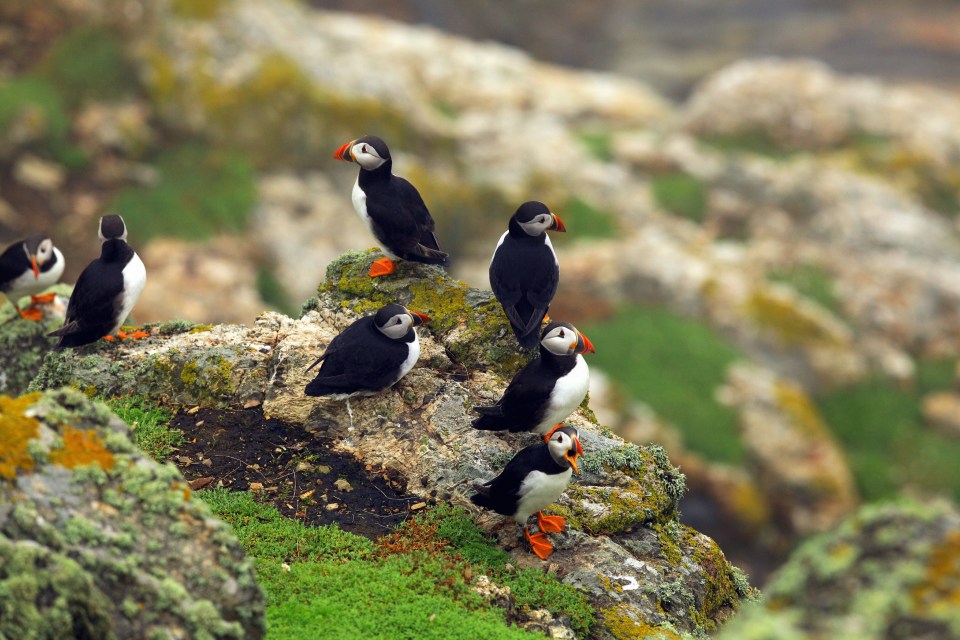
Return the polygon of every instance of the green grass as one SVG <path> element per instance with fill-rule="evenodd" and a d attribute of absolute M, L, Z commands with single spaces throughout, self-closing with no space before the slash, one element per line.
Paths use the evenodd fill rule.
<path fill-rule="evenodd" d="M 160 176 L 156 185 L 129 187 L 119 193 L 112 207 L 115 212 L 123 216 L 137 242 L 143 243 L 149 238 L 162 235 L 201 240 L 222 232 L 237 233 L 244 230 L 256 200 L 255 172 L 251 164 L 244 156 L 208 147 L 198 143 L 191 143 L 167 148 L 161 151 L 155 161 Z"/>
<path fill-rule="evenodd" d="M 769 281 L 783 283 L 789 285 L 799 293 L 835 313 L 840 313 L 840 304 L 834 290 L 834 280 L 830 273 L 821 267 L 811 264 L 799 264 L 794 266 L 771 270 L 767 275 Z"/>
<path fill-rule="evenodd" d="M 672 214 L 686 218 L 698 223 L 703 222 L 706 216 L 707 206 L 707 186 L 699 179 L 681 172 L 658 175 L 652 178 L 651 184 L 652 194 L 656 203 L 661 207 Z"/>
<path fill-rule="evenodd" d="M 699 140 L 706 145 L 726 153 L 749 153 L 759 155 L 778 160 L 783 160 L 796 154 L 795 150 L 786 148 L 763 130 L 755 129 L 722 134 L 713 134 L 702 136 Z"/>
<path fill-rule="evenodd" d="M 108 100 L 120 98 L 135 92 L 139 86 L 135 69 L 125 53 L 122 42 L 118 34 L 102 26 L 83 26 L 69 32 L 55 44 L 36 68 L 36 72 L 56 87 L 68 106 L 73 108 L 89 100 Z"/>
<path fill-rule="evenodd" d="M 614 157 L 612 146 L 613 133 L 609 131 L 584 131 L 579 134 L 580 140 L 591 154 L 599 160 L 607 162 L 612 161 Z"/>
<path fill-rule="evenodd" d="M 164 408 L 158 407 L 156 403 L 138 396 L 124 396 L 107 400 L 107 404 L 119 418 L 132 427 L 136 444 L 145 452 L 159 462 L 165 462 L 176 450 L 183 440 L 182 432 L 168 426 L 174 415 Z"/>
<path fill-rule="evenodd" d="M 629 396 L 647 403 L 661 416 L 675 424 L 683 433 L 686 446 L 714 460 L 738 464 L 742 460 L 744 451 L 737 432 L 736 411 L 719 404 L 714 398 L 715 390 L 722 384 L 727 366 L 742 356 L 739 352 L 704 325 L 660 308 L 641 306 L 627 306 L 620 309 L 608 320 L 587 325 L 583 329 L 597 347 L 596 353 L 588 356 L 590 365 L 606 371 Z"/>
<path fill-rule="evenodd" d="M 867 501 L 892 497 L 906 486 L 934 493 L 948 492 L 955 499 L 960 498 L 960 442 L 942 435 L 923 425 L 920 409 L 923 396 L 932 391 L 950 389 L 954 381 L 955 359 L 919 361 L 917 380 L 914 388 L 904 388 L 887 379 L 875 377 L 856 386 L 832 392 L 815 399 L 823 416 L 844 446 L 860 492 Z"/>
<path fill-rule="evenodd" d="M 30 122 L 29 127 L 36 135 L 35 152 L 61 163 L 69 169 L 83 168 L 88 161 L 87 156 L 69 141 L 69 118 L 63 96 L 55 85 L 39 76 L 27 75 L 0 85 L 0 132 L 5 132 L 16 123 L 21 121 Z"/>
<path fill-rule="evenodd" d="M 506 624 L 502 611 L 491 606 L 472 589 L 468 578 L 476 572 L 461 556 L 424 547 L 393 552 L 362 537 L 344 532 L 335 526 L 309 528 L 296 521 L 283 518 L 273 507 L 256 503 L 251 494 L 220 489 L 197 493 L 217 515 L 230 523 L 246 551 L 256 561 L 259 582 L 267 596 L 268 638 L 290 640 L 322 638 L 345 639 L 464 639 L 518 640 L 535 636 Z"/>
<path fill-rule="evenodd" d="M 576 196 L 571 196 L 563 202 L 562 208 L 553 211 L 562 219 L 567 230 L 567 235 L 552 233 L 551 238 L 553 242 L 561 244 L 567 241 L 574 241 L 586 238 L 611 238 L 617 236 L 618 228 L 614 216 L 607 212 L 598 209 L 586 201 Z"/>

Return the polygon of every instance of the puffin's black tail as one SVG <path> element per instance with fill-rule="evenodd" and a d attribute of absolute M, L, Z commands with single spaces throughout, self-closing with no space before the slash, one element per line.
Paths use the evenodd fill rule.
<path fill-rule="evenodd" d="M 513 329 L 518 342 L 522 348 L 529 349 L 534 348 L 539 343 L 540 329 L 539 324 L 534 330 L 522 335 L 517 328 L 512 326 Z"/>
<path fill-rule="evenodd" d="M 449 268 L 451 264 L 451 257 L 446 253 L 437 249 L 432 249 L 419 243 L 414 250 L 400 257 L 409 260 L 422 263 L 439 265 L 445 268 Z"/>
<path fill-rule="evenodd" d="M 503 415 L 501 405 L 494 405 L 488 407 L 478 406 L 473 409 L 481 415 L 472 422 L 473 427 L 480 430 L 486 430 L 499 431 L 508 429 L 508 425 Z"/>
<path fill-rule="evenodd" d="M 473 485 L 477 493 L 470 497 L 472 503 L 484 508 L 493 509 L 493 504 L 489 493 L 490 489 L 488 485 L 477 483 Z"/>

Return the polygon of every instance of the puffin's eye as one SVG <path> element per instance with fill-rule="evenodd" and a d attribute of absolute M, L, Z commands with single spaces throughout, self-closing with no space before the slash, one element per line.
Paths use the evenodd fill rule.
<path fill-rule="evenodd" d="M 362 153 L 366 153 L 368 152 L 366 144 L 363 144 L 361 150 Z"/>
<path fill-rule="evenodd" d="M 565 338 L 565 332 L 561 329 L 559 334 L 558 335 L 559 338 Z"/>
<path fill-rule="evenodd" d="M 402 319 L 398 317 L 394 323 L 398 325 L 402 323 Z"/>

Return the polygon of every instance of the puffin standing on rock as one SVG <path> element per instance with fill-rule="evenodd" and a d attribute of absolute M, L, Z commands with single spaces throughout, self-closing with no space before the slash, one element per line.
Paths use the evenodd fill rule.
<path fill-rule="evenodd" d="M 512 432 L 531 431 L 540 435 L 548 434 L 552 426 L 564 420 L 578 407 L 585 397 L 589 386 L 589 368 L 581 354 L 595 352 L 592 343 L 571 324 L 564 322 L 552 322 L 543 329 L 540 342 L 540 355 L 517 373 L 498 402 L 492 406 L 477 406 L 474 410 L 481 415 L 472 422 L 476 429 L 497 431 L 508 430 Z"/>
<path fill-rule="evenodd" d="M 564 531 L 566 520 L 560 516 L 545 516 L 539 512 L 558 499 L 565 489 L 573 473 L 577 472 L 577 457 L 583 454 L 578 431 L 573 427 L 557 425 L 546 442 L 528 446 L 515 455 L 497 477 L 485 483 L 473 485 L 477 493 L 470 498 L 474 504 L 514 518 L 523 531 L 535 554 L 542 559 L 547 559 L 553 551 L 553 546 L 544 534 Z M 531 535 L 525 523 L 534 512 L 537 516 L 539 532 Z"/>
<path fill-rule="evenodd" d="M 369 272 L 372 278 L 392 273 L 395 267 L 393 260 L 400 259 L 449 267 L 450 263 L 449 255 L 441 250 L 434 232 L 435 224 L 420 194 L 410 182 L 392 174 L 392 161 L 388 147 L 382 139 L 374 136 L 364 136 L 341 146 L 333 155 L 336 159 L 361 165 L 352 194 L 354 209 L 373 234 L 387 257 L 374 262 Z"/>
<path fill-rule="evenodd" d="M 521 346 L 529 349 L 536 345 L 542 323 L 557 289 L 559 281 L 559 264 L 551 242 L 545 231 L 566 232 L 563 222 L 541 202 L 530 201 L 521 205 L 510 219 L 508 229 L 501 237 L 494 252 L 489 269 L 489 277 L 491 288 L 502 307 Z"/>
<path fill-rule="evenodd" d="M 146 272 L 142 261 L 127 242 L 127 230 L 121 216 L 107 215 L 100 218 L 98 235 L 101 243 L 101 256 L 93 261 L 81 272 L 69 301 L 64 326 L 48 335 L 61 338 L 53 349 L 60 350 L 92 343 L 102 337 L 113 341 L 112 334 L 116 332 L 121 339 L 128 338 L 137 339 L 150 335 L 141 331 L 125 333 L 120 328 L 140 297 L 146 283 Z"/>
<path fill-rule="evenodd" d="M 329 396 L 335 399 L 346 399 L 352 426 L 352 411 L 349 404 L 349 398 L 356 395 L 371 395 L 391 387 L 408 373 L 416 363 L 420 354 L 420 345 L 415 327 L 430 321 L 429 316 L 413 311 L 409 311 L 401 305 L 392 303 L 384 306 L 374 314 L 356 320 L 332 340 L 323 353 L 306 371 L 323 362 L 316 376 L 305 388 L 305 395 L 314 397 Z"/>
<path fill-rule="evenodd" d="M 33 235 L 24 240 L 13 243 L 0 254 L 0 292 L 4 293 L 22 318 L 37 321 L 43 319 L 43 313 L 34 305 L 51 302 L 56 294 L 36 295 L 56 283 L 62 275 L 65 264 L 63 255 L 54 245 L 50 238 L 42 235 Z M 31 305 L 22 311 L 17 303 L 20 297 L 31 294 Z"/>

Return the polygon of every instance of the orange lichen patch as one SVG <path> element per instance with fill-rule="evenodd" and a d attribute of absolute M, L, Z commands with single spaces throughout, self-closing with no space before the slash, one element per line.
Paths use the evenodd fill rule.
<path fill-rule="evenodd" d="M 33 466 L 33 460 L 28 451 L 28 443 L 37 436 L 39 429 L 39 422 L 35 419 L 24 415 L 25 411 L 40 398 L 40 393 L 32 393 L 14 399 L 7 396 L 0 396 L 0 478 L 5 478 L 11 480 L 16 477 L 18 470 L 29 471 Z"/>
<path fill-rule="evenodd" d="M 96 463 L 106 471 L 112 470 L 115 462 L 113 455 L 104 445 L 100 436 L 93 430 L 83 430 L 68 426 L 63 426 L 61 433 L 64 447 L 51 453 L 51 462 L 71 469 Z"/>
<path fill-rule="evenodd" d="M 948 532 L 945 540 L 932 550 L 927 566 L 925 579 L 911 591 L 915 610 L 918 614 L 923 615 L 952 612 L 960 608 L 960 531 L 954 530 Z"/>

